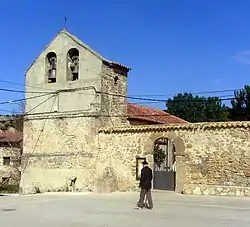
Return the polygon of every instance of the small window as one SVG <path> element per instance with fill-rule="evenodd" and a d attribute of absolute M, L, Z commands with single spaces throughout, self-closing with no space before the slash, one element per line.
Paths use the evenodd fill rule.
<path fill-rule="evenodd" d="M 114 79 L 114 84 L 117 85 L 118 84 L 118 80 L 119 80 L 118 76 L 115 76 Z"/>
<path fill-rule="evenodd" d="M 8 166 L 10 165 L 10 157 L 3 157 L 3 165 Z"/>
<path fill-rule="evenodd" d="M 8 184 L 9 182 L 9 178 L 7 177 L 2 177 L 2 183 L 4 184 Z"/>

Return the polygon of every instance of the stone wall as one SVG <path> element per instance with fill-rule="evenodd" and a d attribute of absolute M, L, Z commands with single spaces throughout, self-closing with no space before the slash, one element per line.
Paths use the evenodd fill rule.
<path fill-rule="evenodd" d="M 19 183 L 21 175 L 20 176 L 20 172 L 21 150 L 22 133 L 19 132 L 22 131 L 22 116 L 0 116 L 0 185 L 3 185 L 3 181 L 5 182 L 4 186 L 8 187 L 9 185 L 13 185 L 17 186 Z M 5 179 L 9 179 L 6 182 Z"/>
<path fill-rule="evenodd" d="M 11 116 L 0 116 L 0 132 L 17 132 L 18 130 L 20 133 L 23 129 L 23 117 L 21 116 L 15 116 L 17 117 Z"/>
<path fill-rule="evenodd" d="M 118 68 L 113 68 L 103 63 L 102 69 L 101 90 L 102 94 L 101 105 L 101 112 L 103 116 L 103 120 L 107 126 L 111 126 L 111 127 L 124 125 L 128 125 L 127 116 L 127 74 L 126 70 L 116 69 Z"/>
<path fill-rule="evenodd" d="M 79 191 L 105 191 L 116 190 L 115 182 L 112 190 L 109 185 L 107 189 L 102 179 L 107 177 L 111 178 L 111 170 L 107 169 L 102 172 L 98 172 L 98 157 L 99 153 L 98 136 L 98 131 L 100 127 L 124 125 L 128 124 L 126 117 L 126 100 L 125 96 L 127 91 L 127 77 L 126 72 L 119 71 L 103 64 L 102 74 L 100 75 L 101 85 L 101 93 L 96 95 L 101 98 L 101 107 L 95 111 L 79 112 L 75 111 L 71 113 L 61 111 L 42 114 L 28 114 L 25 120 L 24 129 L 24 149 L 22 168 L 22 177 L 20 185 L 22 193 L 27 193 L 34 192 L 39 189 L 39 191 L 64 191 L 69 190 L 70 180 L 73 177 L 77 177 L 75 189 Z M 117 75 L 118 80 L 116 84 L 114 79 Z M 91 98 L 86 95 L 86 100 Z M 40 101 L 38 100 L 38 106 Z"/>
<path fill-rule="evenodd" d="M 101 124 L 96 118 L 83 116 L 73 117 L 36 119 L 25 121 L 24 144 L 25 151 L 22 165 L 23 173 L 21 184 L 22 192 L 27 193 L 38 191 L 65 191 L 70 190 L 70 178 L 77 177 L 75 188 L 78 191 L 93 191 L 102 192 L 138 190 L 138 182 L 135 177 L 136 171 L 136 157 L 146 157 L 152 168 L 153 164 L 152 152 L 156 139 L 163 137 L 173 139 L 176 147 L 176 192 L 188 194 L 223 195 L 250 195 L 249 182 L 250 174 L 249 170 L 250 158 L 250 134 L 249 130 L 250 126 L 249 122 L 195 124 L 179 125 L 153 125 L 131 126 L 116 128 L 101 128 L 98 135 L 97 131 Z"/>
<path fill-rule="evenodd" d="M 107 168 L 100 172 L 98 170 L 99 151 L 98 136 L 98 129 L 102 127 L 128 125 L 126 114 L 127 112 L 127 104 L 126 100 L 127 90 L 127 78 L 128 68 L 119 64 L 105 59 L 71 34 L 64 30 L 58 34 L 31 65 L 26 73 L 26 117 L 24 127 L 24 139 L 22 163 L 22 178 L 20 184 L 22 193 L 27 193 L 37 191 L 63 191 L 68 190 L 70 179 L 77 177 L 75 188 L 80 191 L 89 190 L 105 191 L 116 190 L 117 183 L 115 178 L 112 174 L 113 169 Z M 67 69 L 68 63 L 67 59 L 68 51 L 72 48 L 76 48 L 79 52 L 79 79 L 75 81 L 68 81 L 68 73 Z M 56 83 L 48 83 L 48 71 L 45 60 L 51 52 L 55 53 L 57 57 L 56 79 Z M 31 92 L 39 90 L 47 93 L 42 95 L 37 96 Z M 113 181 L 106 184 L 103 179 L 113 179 Z"/>
<path fill-rule="evenodd" d="M 0 185 L 5 185 L 3 186 L 10 185 L 18 185 L 20 180 L 21 175 L 20 174 L 20 169 L 21 153 L 20 148 L 15 145 L 17 144 L 5 143 L 0 142 Z M 8 179 L 5 184 L 3 184 L 5 179 Z"/>
<path fill-rule="evenodd" d="M 24 152 L 22 160 L 22 177 L 20 185 L 22 193 L 32 193 L 39 189 L 40 192 L 51 191 L 65 191 L 70 190 L 71 177 L 77 177 L 75 186 L 75 190 L 80 191 L 92 191 L 96 166 L 95 158 L 98 154 L 97 139 L 97 130 L 100 126 L 95 117 L 90 117 L 82 115 L 65 116 L 59 117 L 55 115 L 51 115 L 43 118 L 26 119 L 24 125 Z"/>
<path fill-rule="evenodd" d="M 102 168 L 108 167 L 113 169 L 118 183 L 118 190 L 137 190 L 138 183 L 135 179 L 135 174 L 136 156 L 147 157 L 152 167 L 153 163 L 152 152 L 155 140 L 161 137 L 166 137 L 174 139 L 176 148 L 176 191 L 181 193 L 190 194 L 231 195 L 249 195 L 250 189 L 249 190 L 250 174 L 249 168 L 250 162 L 250 122 L 230 122 L 228 123 L 215 123 L 178 125 L 146 126 L 138 126 L 119 128 L 106 128 L 100 130 L 99 138 L 100 154 L 99 158 L 102 160 Z"/>
<path fill-rule="evenodd" d="M 25 108 L 27 112 L 34 114 L 49 112 L 64 112 L 81 111 L 92 112 L 96 109 L 100 110 L 101 103 L 100 98 L 96 95 L 96 91 L 100 91 L 101 85 L 102 61 L 82 45 L 72 37 L 72 35 L 65 31 L 61 31 L 56 36 L 34 61 L 28 69 L 26 73 L 26 104 Z M 74 81 L 68 81 L 68 51 L 72 48 L 76 48 L 79 52 L 80 59 L 79 60 L 79 79 Z M 48 83 L 48 76 L 46 62 L 47 55 L 52 52 L 57 55 L 56 83 Z M 49 98 L 50 96 L 48 92 L 54 92 L 58 92 L 56 97 Z M 37 92 L 47 92 L 48 94 L 43 96 L 36 93 Z"/>

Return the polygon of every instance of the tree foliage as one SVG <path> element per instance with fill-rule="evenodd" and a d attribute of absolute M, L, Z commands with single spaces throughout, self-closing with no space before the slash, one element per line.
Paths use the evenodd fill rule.
<path fill-rule="evenodd" d="M 229 116 L 228 108 L 223 104 L 219 97 L 206 97 L 202 96 L 194 95 L 190 93 L 179 93 L 172 98 L 174 99 L 167 99 L 167 112 L 190 122 L 200 122 L 223 121 L 229 121 L 228 114 Z"/>
<path fill-rule="evenodd" d="M 160 148 L 160 147 L 157 143 L 154 148 L 154 164 L 155 162 L 158 166 L 159 168 L 160 166 L 164 161 L 166 156 L 164 150 Z"/>
<path fill-rule="evenodd" d="M 232 107 L 230 111 L 230 118 L 235 121 L 246 121 L 250 120 L 250 86 L 246 85 L 243 89 L 238 90 L 234 92 L 234 98 L 231 102 Z"/>
<path fill-rule="evenodd" d="M 205 122 L 231 121 L 250 121 L 250 85 L 245 85 L 243 89 L 237 90 L 235 91 L 231 101 L 231 106 L 227 106 L 223 104 L 220 98 L 215 96 L 211 97 L 207 97 L 195 95 L 191 93 L 180 93 L 176 95 L 171 99 L 167 99 L 167 112 L 190 122 Z"/>

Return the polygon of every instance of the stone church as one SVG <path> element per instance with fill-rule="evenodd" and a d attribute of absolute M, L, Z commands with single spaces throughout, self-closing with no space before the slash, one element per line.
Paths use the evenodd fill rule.
<path fill-rule="evenodd" d="M 250 195 L 250 173 L 249 169 L 250 159 L 250 122 L 195 123 L 191 124 L 163 111 L 127 102 L 127 80 L 130 68 L 121 64 L 106 59 L 64 29 L 58 34 L 31 65 L 26 72 L 26 111 L 23 134 L 22 175 L 20 185 L 20 192 L 25 193 L 56 191 L 89 191 L 104 192 L 137 190 L 140 170 L 140 162 L 147 158 L 154 172 L 153 189 L 170 190 L 186 194 L 227 195 L 246 196 Z"/>
<path fill-rule="evenodd" d="M 108 127 L 132 125 L 172 123 L 186 123 L 185 121 L 160 110 L 142 106 L 127 102 L 127 79 L 130 68 L 121 64 L 108 60 L 93 50 L 69 32 L 65 30 L 59 32 L 28 69 L 26 73 L 26 116 L 24 126 L 24 150 L 22 167 L 23 172 L 20 186 L 23 192 L 32 192 L 36 187 L 43 191 L 66 190 L 70 178 L 77 177 L 76 184 L 78 190 L 94 190 L 97 170 L 103 167 L 103 161 L 109 160 L 98 160 L 100 155 L 98 136 L 98 129 L 102 127 Z"/>

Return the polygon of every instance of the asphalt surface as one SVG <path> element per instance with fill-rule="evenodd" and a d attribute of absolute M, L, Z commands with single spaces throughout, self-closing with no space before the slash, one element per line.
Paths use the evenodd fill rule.
<path fill-rule="evenodd" d="M 222 197 L 192 196 L 186 196 L 167 192 L 153 192 L 154 206 L 154 210 L 135 210 L 134 207 L 138 199 L 138 193 L 123 193 L 101 194 L 67 193 L 50 194 L 27 196 L 0 196 L 0 226 L 12 227 L 16 226 L 35 227 L 93 227 L 131 227 L 136 226 L 151 227 L 155 226 L 186 227 L 209 227 L 224 227 L 239 226 L 241 227 L 250 226 L 250 198 Z"/>

